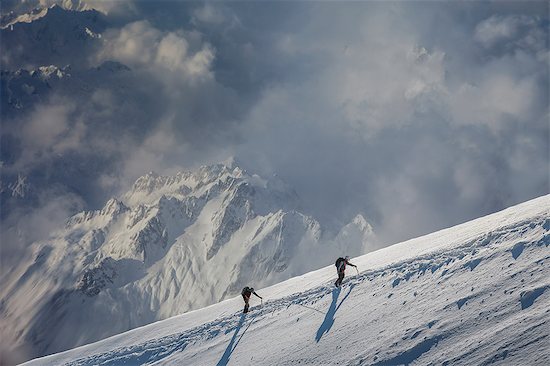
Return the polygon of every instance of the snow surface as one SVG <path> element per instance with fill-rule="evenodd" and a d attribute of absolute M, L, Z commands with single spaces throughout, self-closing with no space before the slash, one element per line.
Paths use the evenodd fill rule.
<path fill-rule="evenodd" d="M 467 365 L 509 364 L 516 365 L 550 365 L 550 194 L 479 219 L 402 243 L 353 259 L 362 272 L 355 276 L 351 267 L 341 291 L 334 289 L 335 269 L 332 265 L 257 291 L 264 299 L 263 306 L 254 298 L 250 314 L 241 315 L 242 301 L 239 297 L 123 333 L 89 345 L 28 362 L 27 365 L 119 365 L 123 364 L 218 365 L 286 365 L 309 364 L 384 365 L 407 364 Z"/>
<path fill-rule="evenodd" d="M 191 310 L 202 308 L 234 296 L 253 279 L 257 287 L 266 287 L 323 266 L 341 253 L 356 255 L 368 252 L 375 237 L 371 227 L 360 214 L 335 236 L 323 237 L 321 225 L 313 218 L 296 211 L 299 200 L 294 191 L 277 179 L 265 180 L 238 167 L 217 164 L 171 176 L 161 176 L 150 173 L 138 179 L 131 190 L 120 198 L 110 199 L 101 210 L 80 212 L 68 220 L 65 228 L 53 233 L 45 240 L 34 243 L 25 259 L 15 264 L 6 276 L 0 278 L 0 335 L 12 349 L 25 353 L 21 361 L 66 350 Z"/>

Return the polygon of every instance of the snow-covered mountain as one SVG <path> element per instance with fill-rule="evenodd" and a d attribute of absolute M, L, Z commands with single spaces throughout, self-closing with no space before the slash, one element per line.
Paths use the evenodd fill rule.
<path fill-rule="evenodd" d="M 342 253 L 357 255 L 372 249 L 375 238 L 371 227 L 360 214 L 334 238 L 327 237 L 316 220 L 299 212 L 299 199 L 292 189 L 276 178 L 268 180 L 247 172 L 234 164 L 218 164 L 171 176 L 160 176 L 150 173 L 138 179 L 130 191 L 119 198 L 111 198 L 101 210 L 79 213 L 68 220 L 65 228 L 54 233 L 46 240 L 35 243 L 27 260 L 13 267 L 11 274 L 2 284 L 2 335 L 16 334 L 15 344 L 32 350 L 31 356 L 45 355 L 87 343 L 158 320 L 215 303 L 235 295 L 247 284 L 264 287 L 320 267 L 332 261 L 335 256 Z"/>
<path fill-rule="evenodd" d="M 239 297 L 121 334 L 87 346 L 32 361 L 27 365 L 113 365 L 117 364 L 218 365 L 400 365 L 404 364 L 439 365 L 548 365 L 550 361 L 550 251 L 550 194 L 473 221 L 370 253 L 353 260 L 362 272 L 347 278 L 341 291 L 333 288 L 335 269 L 332 265 L 257 291 L 264 297 L 263 307 L 255 298 L 250 314 L 241 315 L 242 301 Z"/>
<path fill-rule="evenodd" d="M 3 232 L 16 232 L 9 235 L 13 242 L 12 247 L 26 247 L 30 242 L 25 238 L 15 243 L 19 231 L 28 232 L 25 223 L 19 216 L 36 216 L 35 209 L 42 208 L 56 196 L 67 195 L 67 202 L 71 201 L 69 212 L 74 213 L 88 197 L 82 197 L 84 192 L 94 191 L 94 202 L 85 202 L 95 206 L 104 200 L 104 188 L 97 188 L 97 180 L 105 169 L 120 161 L 121 151 L 109 151 L 95 147 L 96 143 L 105 144 L 105 136 L 120 136 L 123 124 L 148 124 L 152 117 L 148 112 L 153 102 L 142 95 L 138 101 L 129 97 L 129 90 L 140 90 L 129 67 L 113 60 L 97 61 L 90 65 L 91 53 L 102 41 L 100 36 L 107 24 L 104 15 L 94 10 L 75 11 L 53 6 L 15 18 L 10 26 L 0 29 L 3 44 L 1 60 L 0 91 L 2 126 L 0 194 L 0 219 L 5 220 Z M 48 132 L 47 137 L 33 135 L 41 128 Z M 135 128 L 137 136 L 146 132 L 147 127 Z M 54 174 L 44 172 L 45 169 L 57 170 Z M 96 139 L 96 131 L 101 131 L 102 137 Z M 136 105 L 145 106 L 143 110 Z"/>
<path fill-rule="evenodd" d="M 101 37 L 101 33 L 105 30 L 108 24 L 105 15 L 95 10 L 84 10 L 80 11 L 65 9 L 57 5 L 47 8 L 39 8 L 29 13 L 16 16 L 8 14 L 3 16 L 0 26 L 0 34 L 3 44 L 3 53 L 1 57 L 2 69 L 17 69 L 21 68 L 30 69 L 52 64 L 63 68 L 68 64 L 80 66 L 88 65 L 89 61 L 86 49 L 98 43 Z"/>

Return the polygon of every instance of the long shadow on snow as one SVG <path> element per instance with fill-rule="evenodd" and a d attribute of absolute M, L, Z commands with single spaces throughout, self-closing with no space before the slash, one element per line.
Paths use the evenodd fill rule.
<path fill-rule="evenodd" d="M 443 335 L 439 335 L 432 338 L 425 339 L 411 348 L 404 351 L 400 353 L 392 358 L 380 361 L 371 365 L 376 366 L 381 366 L 404 365 L 408 365 L 416 360 L 425 353 L 431 350 L 431 348 L 435 346 L 443 339 Z"/>
<path fill-rule="evenodd" d="M 242 314 L 238 324 L 236 328 L 232 338 L 220 360 L 218 361 L 217 366 L 225 366 L 227 365 L 232 354 L 238 345 L 238 344 L 252 323 L 254 321 L 255 317 L 251 320 L 243 332 L 237 340 L 237 336 L 245 320 L 246 314 Z"/>
<path fill-rule="evenodd" d="M 329 332 L 334 323 L 334 318 L 336 313 L 342 304 L 347 298 L 350 294 L 355 284 L 351 284 L 348 292 L 336 307 L 337 302 L 340 292 L 340 288 L 337 288 L 332 291 L 332 301 L 330 306 L 326 314 L 323 322 L 320 326 L 317 332 L 316 337 L 316 342 L 319 342 L 323 335 Z"/>
<path fill-rule="evenodd" d="M 213 324 L 219 324 L 219 321 L 215 321 L 208 324 L 181 333 L 152 340 L 131 346 L 118 348 L 104 353 L 81 358 L 69 363 L 68 365 L 75 366 L 101 365 L 106 366 L 135 365 L 140 365 L 154 363 L 167 358 L 176 352 L 181 352 L 191 343 L 204 333 L 207 328 Z M 238 339 L 237 338 L 239 332 L 246 318 L 243 313 L 237 325 L 234 336 L 224 354 L 217 365 L 227 365 L 229 358 L 246 332 L 248 328 L 252 323 L 257 315 L 253 317 Z M 218 332 L 213 332 L 214 336 Z"/>

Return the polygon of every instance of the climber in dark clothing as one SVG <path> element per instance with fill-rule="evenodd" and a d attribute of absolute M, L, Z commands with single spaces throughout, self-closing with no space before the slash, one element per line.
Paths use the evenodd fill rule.
<path fill-rule="evenodd" d="M 335 283 L 335 287 L 340 287 L 344 278 L 345 274 L 345 269 L 346 265 L 354 266 L 357 270 L 357 266 L 349 262 L 350 257 L 346 256 L 345 258 L 339 257 L 341 258 L 338 258 L 335 264 L 337 269 L 338 277 L 338 278 Z"/>
<path fill-rule="evenodd" d="M 264 299 L 256 293 L 252 287 L 244 287 L 241 293 L 242 296 L 245 303 L 243 313 L 247 313 L 249 309 L 249 301 L 252 294 L 253 294 L 261 299 Z"/>

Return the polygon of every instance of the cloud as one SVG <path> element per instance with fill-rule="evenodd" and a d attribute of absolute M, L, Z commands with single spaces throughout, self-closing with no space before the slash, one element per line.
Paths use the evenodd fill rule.
<path fill-rule="evenodd" d="M 39 106 L 30 117 L 30 121 L 25 127 L 24 133 L 25 137 L 25 143 L 28 147 L 32 144 L 37 148 L 42 148 L 53 145 L 62 133 L 66 131 L 68 127 L 68 117 L 71 111 L 75 108 L 65 104 L 51 104 L 44 106 Z"/>
<path fill-rule="evenodd" d="M 195 23 L 199 22 L 216 25 L 220 25 L 228 21 L 228 19 L 236 19 L 226 9 L 219 6 L 214 6 L 211 4 L 206 4 L 196 9 L 193 13 L 193 18 L 192 22 Z"/>
<path fill-rule="evenodd" d="M 257 169 L 278 172 L 295 186 L 311 212 L 327 221 L 352 217 L 355 212 L 361 211 L 374 220 L 381 237 L 386 243 L 425 233 L 495 211 L 515 203 L 549 192 L 548 169 L 544 165 L 549 147 L 547 118 L 548 70 L 540 56 L 540 48 L 523 47 L 527 42 L 514 42 L 505 53 L 488 46 L 490 39 L 481 44 L 468 41 L 472 33 L 481 30 L 492 16 L 480 14 L 478 19 L 463 24 L 461 14 L 444 7 L 411 9 L 405 5 L 385 6 L 375 5 L 354 6 L 355 12 L 325 31 L 324 26 L 345 11 L 338 9 L 329 15 L 330 5 L 309 9 L 301 32 L 284 37 L 293 50 L 306 50 L 296 62 L 322 59 L 325 63 L 315 64 L 315 74 L 294 74 L 299 83 L 287 78 L 264 91 L 261 99 L 253 108 L 244 127 L 245 141 L 237 150 L 242 160 Z M 539 35 L 541 25 L 536 16 L 518 17 L 529 31 L 509 33 L 508 38 L 522 39 L 528 33 Z M 438 11 L 448 24 L 436 37 L 425 29 L 424 19 L 435 16 Z M 450 39 L 468 42 L 464 49 Z M 361 24 L 359 28 L 349 29 L 347 24 Z M 275 55 L 286 56 L 279 50 L 271 50 Z M 450 23 L 454 32 L 446 32 Z"/>
<path fill-rule="evenodd" d="M 112 21 L 95 48 L 86 52 L 93 67 L 114 60 L 131 67 L 124 71 L 117 63 L 74 74 L 83 82 L 70 85 L 68 79 L 53 87 L 64 103 L 51 99 L 36 107 L 18 135 L 33 154 L 24 155 L 38 176 L 57 176 L 56 184 L 74 187 L 76 180 L 82 199 L 90 206 L 98 205 L 109 195 L 123 192 L 137 176 L 151 170 L 166 173 L 221 160 L 232 154 L 250 170 L 266 175 L 276 173 L 296 188 L 304 203 L 304 210 L 336 229 L 360 212 L 373 221 L 380 240 L 388 243 L 449 226 L 548 192 L 548 56 L 547 14 L 533 4 L 445 3 L 269 3 L 193 3 L 163 2 L 154 6 L 145 2 L 131 2 L 132 11 Z M 81 172 L 91 166 L 97 174 Z M 33 143 L 32 135 L 44 138 Z"/>
<path fill-rule="evenodd" d="M 104 34 L 104 48 L 99 56 L 99 60 L 116 60 L 132 67 L 162 68 L 161 72 L 168 71 L 191 80 L 211 77 L 210 69 L 215 55 L 213 48 L 208 44 L 195 45 L 187 39 L 183 31 L 163 32 L 154 27 L 147 21 L 137 21 L 129 24 L 120 29 L 112 29 Z"/>
<path fill-rule="evenodd" d="M 453 119 L 457 124 L 485 125 L 496 131 L 502 123 L 506 123 L 507 117 L 525 121 L 524 117 L 528 117 L 531 113 L 535 97 L 538 92 L 536 82 L 533 78 L 518 78 L 508 75 L 491 74 L 473 85 L 466 83 L 458 88 L 450 100 L 450 106 Z"/>
<path fill-rule="evenodd" d="M 518 48 L 528 49 L 536 51 L 544 51 L 547 47 L 545 40 L 546 36 L 544 31 L 544 27 L 539 17 L 523 15 L 510 15 L 506 16 L 500 15 L 494 15 L 479 23 L 475 28 L 474 39 L 487 48 L 500 48 L 507 51 L 512 51 Z"/>
<path fill-rule="evenodd" d="M 30 115 L 28 120 L 24 121 L 20 137 L 23 149 L 23 154 L 18 163 L 23 166 L 29 164 L 36 164 L 41 161 L 50 159 L 52 155 L 59 155 L 71 150 L 77 150 L 81 148 L 86 134 L 86 127 L 82 121 L 76 120 L 71 115 L 76 109 L 75 105 L 69 100 L 54 100 L 49 103 L 39 105 Z"/>
<path fill-rule="evenodd" d="M 86 205 L 82 198 L 75 194 L 68 193 L 60 186 L 56 187 L 52 185 L 46 190 L 40 192 L 35 203 L 32 208 L 21 206 L 18 207 L 10 206 L 7 216 L 0 220 L 0 236 L 2 243 L 0 259 L 0 275 L 4 275 L 16 265 L 20 257 L 25 251 L 29 244 L 36 241 L 47 240 L 53 230 L 63 227 L 68 217 L 83 209 Z"/>

